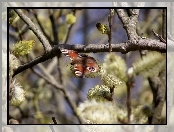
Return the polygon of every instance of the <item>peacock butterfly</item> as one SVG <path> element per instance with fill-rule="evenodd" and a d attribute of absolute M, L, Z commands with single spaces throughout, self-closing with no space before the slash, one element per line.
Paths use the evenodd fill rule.
<path fill-rule="evenodd" d="M 83 54 L 79 54 L 77 51 L 65 49 L 62 48 L 60 49 L 63 54 L 70 58 L 72 62 L 71 63 L 72 67 L 73 65 L 73 70 L 76 76 L 80 78 L 85 77 L 87 77 L 89 74 L 98 72 L 99 68 L 99 67 L 96 61 L 93 57 Z"/>

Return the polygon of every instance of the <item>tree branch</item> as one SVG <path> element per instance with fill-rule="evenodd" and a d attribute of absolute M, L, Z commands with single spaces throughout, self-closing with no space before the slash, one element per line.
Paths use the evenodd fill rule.
<path fill-rule="evenodd" d="M 51 22 L 52 28 L 54 39 L 54 44 L 53 42 L 54 45 L 59 44 L 58 35 L 58 27 L 56 25 L 54 15 L 53 9 L 49 9 L 49 17 Z"/>
<path fill-rule="evenodd" d="M 115 9 L 115 12 L 116 10 L 118 16 L 122 23 L 124 28 L 126 31 L 128 36 L 128 40 L 130 40 L 134 43 L 136 43 L 136 41 L 141 37 L 137 35 L 136 30 L 137 25 L 136 27 L 136 25 L 138 21 L 139 9 L 136 9 L 132 10 L 131 15 L 130 17 L 127 16 L 123 9 Z"/>
<path fill-rule="evenodd" d="M 66 36 L 66 38 L 64 42 L 65 43 L 67 43 L 70 36 L 70 33 L 74 24 L 71 24 L 68 28 L 68 32 Z M 78 10 L 75 9 L 72 11 L 74 16 L 75 14 L 76 16 L 76 11 Z"/>
<path fill-rule="evenodd" d="M 116 52 L 127 53 L 131 51 L 142 50 L 146 50 L 157 51 L 161 52 L 166 53 L 166 44 L 158 41 L 159 40 L 145 39 L 139 39 L 137 43 L 133 43 L 130 41 L 128 41 L 124 43 L 115 44 L 111 44 L 112 46 L 112 52 Z M 70 44 L 72 45 L 66 44 L 60 45 L 61 48 L 64 48 L 78 51 L 79 53 L 81 52 L 86 53 L 95 52 L 93 53 L 100 52 L 108 52 L 109 48 L 109 45 L 107 44 L 89 44 L 86 46 L 79 44 Z"/>
<path fill-rule="evenodd" d="M 87 46 L 85 45 L 76 44 L 72 45 L 66 44 L 62 44 L 58 45 L 55 45 L 52 49 L 52 50 L 44 54 L 44 55 L 37 58 L 36 59 L 29 62 L 21 66 L 16 69 L 13 75 L 13 77 L 19 73 L 38 64 L 39 63 L 43 62 L 49 59 L 51 59 L 56 56 L 60 52 L 59 48 L 64 48 L 78 51 L 79 53 L 82 52 L 87 53 L 92 52 L 96 53 L 97 52 L 106 52 L 109 50 L 109 46 L 105 44 L 88 44 Z M 147 39 L 140 39 L 138 43 L 131 43 L 130 41 L 124 42 L 126 43 L 115 44 L 111 44 L 112 46 L 112 52 L 117 52 L 126 53 L 130 51 L 142 50 L 146 50 L 159 51 L 165 53 L 166 51 L 166 44 L 158 41 L 157 40 Z"/>
<path fill-rule="evenodd" d="M 35 9 L 32 9 L 31 11 L 33 14 L 41 30 L 47 39 L 48 39 L 49 43 L 52 43 L 52 41 L 50 37 L 51 36 L 48 36 L 45 30 L 40 21 L 38 17 L 38 14 L 37 14 Z"/>
<path fill-rule="evenodd" d="M 42 44 L 44 48 L 45 52 L 47 52 L 51 50 L 51 46 L 48 41 L 43 34 L 35 25 L 30 19 L 31 18 L 29 18 L 23 13 L 21 9 L 14 9 L 14 10 L 18 15 L 29 27 L 38 38 L 39 40 Z M 9 2 L 9 5 L 12 7 L 16 7 L 17 5 L 15 3 L 11 2 Z"/>
<path fill-rule="evenodd" d="M 160 41 L 166 44 L 166 40 L 160 35 L 158 35 L 153 29 L 152 31 L 157 38 L 159 38 Z"/>
<path fill-rule="evenodd" d="M 36 65 L 49 59 L 53 58 L 55 55 L 54 55 L 50 52 L 48 52 L 42 56 L 39 57 L 23 65 L 18 67 L 15 71 L 12 77 L 13 77 L 19 73 L 29 68 L 31 68 Z"/>
<path fill-rule="evenodd" d="M 162 83 L 159 77 L 154 77 L 156 78 L 148 78 L 149 83 L 151 87 L 151 89 L 153 93 L 153 97 L 154 111 L 152 117 L 151 125 L 152 124 L 160 124 L 161 122 L 161 114 L 163 106 L 165 99 L 165 87 L 162 86 Z"/>
<path fill-rule="evenodd" d="M 112 25 L 113 13 L 113 9 L 110 9 L 110 14 L 108 18 L 109 23 L 109 27 L 110 31 L 109 31 L 108 35 L 109 41 L 108 39 L 109 47 L 109 52 L 112 52 L 112 45 L 111 47 L 112 39 Z"/>
<path fill-rule="evenodd" d="M 64 86 L 58 83 L 57 82 L 52 76 L 51 80 L 50 78 L 47 77 L 49 76 L 45 76 L 37 70 L 33 68 L 30 69 L 34 72 L 32 73 L 34 73 L 39 76 L 39 77 L 43 79 L 48 83 L 50 84 L 57 89 L 62 91 L 63 93 L 64 89 Z"/>

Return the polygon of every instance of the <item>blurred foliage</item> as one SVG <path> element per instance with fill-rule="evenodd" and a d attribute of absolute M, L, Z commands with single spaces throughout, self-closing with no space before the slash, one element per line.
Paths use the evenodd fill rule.
<path fill-rule="evenodd" d="M 34 40 L 29 40 L 31 41 L 20 41 L 13 45 L 12 49 L 12 53 L 16 56 L 22 56 L 28 54 L 32 49 L 35 42 Z"/>
<path fill-rule="evenodd" d="M 162 70 L 163 69 L 165 68 L 166 64 L 166 57 L 160 53 L 155 51 L 150 51 L 152 52 L 148 52 L 147 55 L 143 56 L 143 58 L 138 61 L 137 60 L 134 64 L 133 62 L 133 67 L 135 71 L 136 74 L 140 74 L 145 77 L 149 77 L 158 76 L 159 74 Z"/>
<path fill-rule="evenodd" d="M 81 102 L 77 109 L 77 110 L 80 116 L 84 119 L 86 123 L 91 124 L 121 124 L 127 121 L 127 110 L 124 108 L 120 108 L 116 103 L 108 101 L 97 101 L 94 99 L 90 100 L 89 100 L 82 103 Z M 142 105 L 135 108 L 132 108 L 132 112 L 130 124 L 144 124 L 148 123 L 148 114 L 152 113 L 151 112 L 151 110 L 146 106 Z"/>
<path fill-rule="evenodd" d="M 103 67 L 106 71 L 107 73 L 118 77 L 125 82 L 127 81 L 126 72 L 127 69 L 126 64 L 124 59 L 118 55 L 117 55 L 113 53 L 109 53 L 111 54 L 107 54 L 104 59 L 104 62 Z"/>

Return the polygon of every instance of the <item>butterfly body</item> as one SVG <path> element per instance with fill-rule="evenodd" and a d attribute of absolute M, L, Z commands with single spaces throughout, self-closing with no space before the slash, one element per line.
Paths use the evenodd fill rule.
<path fill-rule="evenodd" d="M 73 70 L 76 76 L 82 78 L 80 77 L 85 77 L 92 73 L 94 73 L 98 71 L 99 69 L 98 65 L 95 59 L 94 58 L 84 54 L 78 54 L 78 52 L 73 50 L 63 49 L 61 49 L 61 52 L 71 59 L 72 62 L 71 63 L 72 67 L 73 65 Z"/>

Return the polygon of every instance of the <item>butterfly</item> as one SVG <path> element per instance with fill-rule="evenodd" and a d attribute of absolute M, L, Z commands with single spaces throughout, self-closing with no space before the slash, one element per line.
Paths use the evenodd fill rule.
<path fill-rule="evenodd" d="M 82 78 L 86 77 L 90 77 L 95 76 L 91 73 L 95 73 L 94 74 L 98 72 L 99 68 L 99 67 L 96 61 L 93 57 L 83 54 L 79 54 L 77 51 L 60 48 L 62 49 L 60 49 L 63 54 L 68 57 L 69 57 L 72 62 L 71 61 L 72 69 L 76 77 Z"/>
<path fill-rule="evenodd" d="M 100 23 L 97 23 L 96 26 L 99 31 L 103 34 L 109 34 L 109 30 L 108 26 Z"/>

